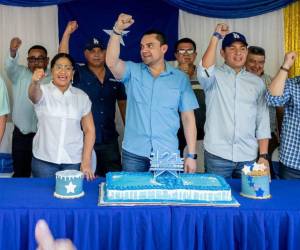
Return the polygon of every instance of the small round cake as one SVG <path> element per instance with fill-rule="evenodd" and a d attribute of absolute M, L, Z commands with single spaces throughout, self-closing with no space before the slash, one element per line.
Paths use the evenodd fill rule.
<path fill-rule="evenodd" d="M 75 170 L 63 170 L 65 171 L 60 171 L 55 173 L 56 179 L 56 183 L 54 195 L 55 197 L 65 199 L 69 199 L 78 198 L 84 195 L 83 188 L 83 180 L 84 176 L 82 172 Z"/>
<path fill-rule="evenodd" d="M 242 186 L 241 195 L 247 197 L 247 198 L 260 199 L 267 199 L 271 198 L 270 191 L 270 186 L 269 182 L 270 182 L 269 172 L 267 167 L 261 164 L 253 163 L 254 164 L 245 165 L 242 171 L 242 181 L 241 179 Z"/>

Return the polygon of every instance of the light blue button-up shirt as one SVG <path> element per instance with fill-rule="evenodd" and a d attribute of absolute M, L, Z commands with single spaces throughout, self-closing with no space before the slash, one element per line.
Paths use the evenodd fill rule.
<path fill-rule="evenodd" d="M 125 85 L 127 96 L 127 102 L 126 121 L 124 138 L 122 148 L 129 152 L 141 156 L 149 157 L 152 151 L 167 152 L 178 152 L 178 144 L 177 133 L 180 125 L 179 120 L 179 112 L 191 111 L 199 107 L 190 83 L 188 78 L 184 73 L 177 69 L 166 63 L 166 70 L 157 77 L 153 77 L 148 67 L 143 63 L 135 63 L 128 61 L 125 65 L 125 71 L 121 80 Z"/>
<path fill-rule="evenodd" d="M 12 114 L 12 119 L 14 123 L 20 130 L 24 134 L 32 133 L 37 131 L 37 119 L 34 110 L 33 105 L 29 99 L 28 94 L 28 89 L 31 82 L 32 77 L 32 73 L 27 67 L 18 64 L 18 53 L 15 58 L 7 57 L 5 63 L 5 69 L 9 78 L 12 82 L 13 103 Z M 49 83 L 51 77 L 48 71 L 46 76 L 41 82 L 41 84 Z"/>
<path fill-rule="evenodd" d="M 212 66 L 206 70 L 200 64 L 197 70 L 198 79 L 204 89 L 206 98 L 206 116 L 204 145 L 205 149 L 210 153 L 234 162 L 248 161 L 253 160 L 257 157 L 258 149 L 258 139 L 270 138 L 270 128 L 269 113 L 265 98 L 266 87 L 262 80 L 254 74 L 248 72 L 243 69 L 237 74 L 232 68 L 225 64 L 220 67 Z"/>
<path fill-rule="evenodd" d="M 9 99 L 7 89 L 4 81 L 0 75 L 0 116 L 2 116 L 10 113 Z"/>

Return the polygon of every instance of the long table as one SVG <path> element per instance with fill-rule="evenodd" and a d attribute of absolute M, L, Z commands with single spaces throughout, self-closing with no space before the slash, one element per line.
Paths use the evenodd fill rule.
<path fill-rule="evenodd" d="M 85 196 L 79 199 L 67 200 L 58 199 L 53 196 L 55 181 L 51 179 L 0 179 L 0 249 L 10 250 L 17 249 L 36 249 L 36 243 L 34 237 L 34 230 L 37 220 L 42 218 L 47 221 L 55 237 L 72 239 L 78 249 L 94 250 L 99 249 L 220 249 L 300 249 L 300 181 L 272 181 L 271 186 L 272 199 L 267 200 L 255 200 L 245 198 L 239 195 L 240 189 L 240 180 L 229 180 L 234 196 L 242 206 L 236 208 L 177 206 L 134 206 L 98 207 L 98 185 L 104 179 L 98 179 L 92 182 L 84 182 Z"/>

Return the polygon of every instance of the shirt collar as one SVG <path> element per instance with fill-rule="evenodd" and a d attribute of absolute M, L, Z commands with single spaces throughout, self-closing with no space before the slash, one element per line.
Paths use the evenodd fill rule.
<path fill-rule="evenodd" d="M 169 75 L 174 73 L 174 70 L 175 68 L 169 64 L 169 63 L 165 61 L 165 71 L 160 74 L 160 76 L 164 76 Z M 147 65 L 143 63 L 142 64 L 142 69 L 144 69 L 148 70 L 148 71 L 151 75 L 151 72 L 148 66 L 149 65 Z"/>
<path fill-rule="evenodd" d="M 103 82 L 104 82 L 110 79 L 110 78 L 114 78 L 113 74 L 111 72 L 107 66 L 108 65 L 104 64 L 105 72 L 105 74 Z M 85 67 L 87 71 L 89 71 L 94 77 L 98 79 L 94 72 L 89 68 L 87 63 L 82 67 Z"/>
<path fill-rule="evenodd" d="M 51 79 L 50 86 L 51 88 L 50 89 L 53 93 L 54 95 L 59 97 L 62 96 L 69 96 L 73 94 L 74 94 L 74 88 L 71 84 L 68 88 L 63 94 L 58 87 L 54 85 L 53 81 Z"/>
<path fill-rule="evenodd" d="M 222 65 L 222 67 L 224 70 L 225 71 L 229 73 L 231 73 L 236 74 L 235 70 L 225 63 Z M 245 71 L 245 67 L 244 66 L 238 74 L 242 74 L 245 73 L 246 69 Z"/>

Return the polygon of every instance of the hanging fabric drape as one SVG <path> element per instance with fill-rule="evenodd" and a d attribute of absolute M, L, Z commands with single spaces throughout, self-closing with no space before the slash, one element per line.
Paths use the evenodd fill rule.
<path fill-rule="evenodd" d="M 209 17 L 222 18 L 242 18 L 255 16 L 274 11 L 279 9 L 297 0 L 250 0 L 252 1 L 244 0 L 163 0 L 170 4 L 177 7 L 182 10 L 186 11 L 193 14 Z"/>
<path fill-rule="evenodd" d="M 5 5 L 13 6 L 28 7 L 40 7 L 44 6 L 55 5 L 67 2 L 73 1 L 75 0 L 0 0 L 0 4 Z"/>
<path fill-rule="evenodd" d="M 164 0 L 174 6 L 185 11 L 195 14 L 209 17 L 224 18 L 241 18 L 254 16 L 259 15 L 279 9 L 296 0 L 250 0 L 252 1 L 244 0 Z M 15 6 L 30 7 L 39 7 L 51 5 L 55 5 L 76 0 L 0 0 L 0 4 L 5 5 Z"/>
<path fill-rule="evenodd" d="M 284 32 L 285 50 L 286 52 L 290 51 L 294 51 L 298 52 L 298 57 L 295 62 L 294 66 L 290 69 L 289 76 L 291 77 L 300 75 L 300 2 L 298 1 L 297 1 L 284 9 Z"/>

